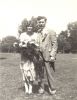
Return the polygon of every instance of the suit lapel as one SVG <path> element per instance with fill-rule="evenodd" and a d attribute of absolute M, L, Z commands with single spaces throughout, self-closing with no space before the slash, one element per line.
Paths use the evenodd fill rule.
<path fill-rule="evenodd" d="M 45 28 L 42 32 L 42 41 L 44 41 L 46 39 L 47 35 L 47 30 Z"/>
<path fill-rule="evenodd" d="M 40 29 L 38 30 L 39 36 L 40 41 L 42 42 L 46 39 L 47 35 L 47 29 L 46 28 L 42 30 L 44 31 L 40 31 Z"/>
<path fill-rule="evenodd" d="M 42 42 L 46 39 L 47 35 L 46 33 L 45 33 L 42 39 Z"/>

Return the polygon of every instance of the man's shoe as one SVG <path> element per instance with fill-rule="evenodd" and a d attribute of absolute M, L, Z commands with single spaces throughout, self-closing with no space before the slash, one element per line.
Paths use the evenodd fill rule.
<path fill-rule="evenodd" d="M 54 90 L 51 90 L 49 87 L 49 93 L 52 95 L 54 95 L 56 92 L 55 88 Z"/>

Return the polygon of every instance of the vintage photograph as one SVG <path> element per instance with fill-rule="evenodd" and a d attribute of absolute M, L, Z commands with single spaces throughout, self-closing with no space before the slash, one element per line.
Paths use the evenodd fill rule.
<path fill-rule="evenodd" d="M 77 69 L 77 12 L 77 1 L 75 0 L 0 0 L 0 100 L 77 100 Z"/>

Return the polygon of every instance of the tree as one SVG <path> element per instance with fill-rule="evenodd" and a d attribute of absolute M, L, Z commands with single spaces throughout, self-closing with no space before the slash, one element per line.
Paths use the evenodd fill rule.
<path fill-rule="evenodd" d="M 37 30 L 37 18 L 36 18 L 33 16 L 32 15 L 31 22 L 33 26 L 33 31 L 36 32 L 37 32 L 38 28 Z"/>
<path fill-rule="evenodd" d="M 18 27 L 18 31 L 19 35 L 24 32 L 26 31 L 26 27 L 28 23 L 27 19 L 25 18 L 24 18 L 21 23 L 22 24 Z"/>
<path fill-rule="evenodd" d="M 71 47 L 72 51 L 73 52 L 77 52 L 77 21 L 75 22 L 69 23 L 68 26 L 67 26 L 70 33 L 70 38 L 69 36 L 70 40 L 71 46 L 72 48 Z"/>
<path fill-rule="evenodd" d="M 66 52 L 64 53 L 69 53 L 71 48 L 70 41 L 69 43 L 67 31 L 61 31 L 61 32 L 58 37 L 58 51 L 62 52 L 62 53 Z"/>
<path fill-rule="evenodd" d="M 6 36 L 6 37 L 2 39 L 1 46 L 1 51 L 4 52 L 13 52 L 14 50 L 13 44 L 16 42 L 17 42 L 19 41 L 15 38 L 17 37 L 11 36 Z"/>
<path fill-rule="evenodd" d="M 0 53 L 1 51 L 1 43 L 2 41 L 0 39 Z"/>

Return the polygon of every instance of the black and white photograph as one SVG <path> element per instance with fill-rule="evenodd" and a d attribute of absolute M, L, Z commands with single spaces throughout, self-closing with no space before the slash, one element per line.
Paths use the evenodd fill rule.
<path fill-rule="evenodd" d="M 77 0 L 0 0 L 0 100 L 77 100 Z"/>

